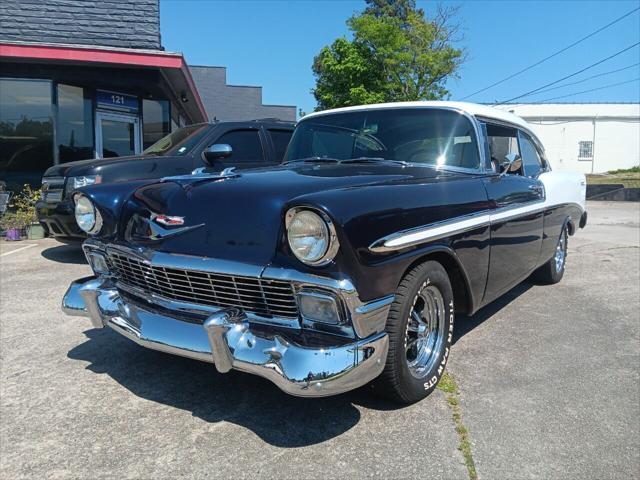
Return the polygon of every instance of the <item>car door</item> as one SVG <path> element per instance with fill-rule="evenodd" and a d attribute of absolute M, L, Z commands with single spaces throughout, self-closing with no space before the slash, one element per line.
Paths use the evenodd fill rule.
<path fill-rule="evenodd" d="M 214 165 L 210 168 L 223 170 L 225 168 L 234 167 L 242 169 L 261 167 L 265 166 L 266 162 L 265 157 L 265 142 L 259 128 L 237 128 L 228 130 L 209 143 L 206 148 L 214 144 L 226 144 L 231 146 L 232 150 L 232 154 L 227 158 L 216 160 Z"/>
<path fill-rule="evenodd" d="M 522 166 L 517 172 L 500 172 L 500 163 L 495 168 L 495 172 L 484 180 L 485 186 L 491 206 L 491 247 L 488 278 L 485 293 L 485 302 L 490 301 L 514 286 L 528 276 L 537 265 L 541 251 L 544 216 L 543 206 L 544 198 L 544 189 L 536 174 L 528 176 L 527 172 L 533 163 L 530 141 L 522 136 L 516 128 L 487 125 L 488 142 L 493 164 L 507 153 L 516 153 L 522 157 Z"/>

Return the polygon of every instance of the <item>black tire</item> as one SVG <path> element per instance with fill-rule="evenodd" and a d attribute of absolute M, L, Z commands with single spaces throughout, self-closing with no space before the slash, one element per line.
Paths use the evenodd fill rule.
<path fill-rule="evenodd" d="M 558 283 L 562 280 L 564 273 L 566 264 L 568 241 L 568 236 L 567 227 L 564 226 L 559 237 L 554 256 L 550 259 L 533 273 L 532 278 L 538 283 L 550 285 Z M 562 258 L 561 262 L 558 262 L 558 250 L 562 249 Z"/>
<path fill-rule="evenodd" d="M 449 276 L 440 263 L 433 261 L 428 261 L 419 265 L 406 274 L 398 287 L 386 324 L 386 331 L 389 336 L 389 349 L 384 371 L 373 383 L 374 391 L 399 403 L 411 403 L 421 400 L 433 391 L 443 374 L 449 354 L 453 333 L 454 311 L 454 298 Z M 418 330 L 410 330 L 410 315 L 412 315 L 411 328 L 419 324 L 414 315 L 421 302 L 426 303 L 423 298 L 427 291 L 430 298 L 436 300 L 428 304 L 439 306 L 434 309 L 442 313 L 428 318 L 436 318 L 438 334 L 439 343 L 432 345 L 433 356 L 429 356 L 423 371 L 417 372 L 415 366 L 410 368 L 410 357 L 414 351 L 419 352 L 417 340 Z M 407 341 L 416 345 L 407 349 Z M 426 343 L 429 337 L 422 337 Z"/>

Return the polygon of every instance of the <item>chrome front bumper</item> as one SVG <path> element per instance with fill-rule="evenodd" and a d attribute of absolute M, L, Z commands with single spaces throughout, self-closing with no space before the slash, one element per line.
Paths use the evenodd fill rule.
<path fill-rule="evenodd" d="M 235 369 L 267 378 L 287 393 L 298 396 L 315 397 L 334 395 L 357 388 L 376 378 L 383 371 L 388 349 L 388 335 L 382 331 L 347 344 L 313 348 L 294 343 L 283 335 L 264 333 L 265 329 L 252 330 L 246 315 L 239 309 L 225 309 L 211 314 L 203 324 L 183 321 L 131 302 L 125 302 L 115 287 L 100 279 L 89 277 L 72 283 L 63 299 L 62 310 L 69 315 L 89 317 L 94 327 L 99 328 L 107 326 L 142 346 L 203 361 L 213 362 L 220 373 Z"/>

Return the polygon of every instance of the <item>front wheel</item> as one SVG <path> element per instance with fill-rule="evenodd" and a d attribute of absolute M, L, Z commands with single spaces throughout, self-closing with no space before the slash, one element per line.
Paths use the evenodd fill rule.
<path fill-rule="evenodd" d="M 412 403 L 425 397 L 434 390 L 443 373 L 448 357 L 452 340 L 454 317 L 454 301 L 452 287 L 447 273 L 440 263 L 433 261 L 428 261 L 411 270 L 402 280 L 398 288 L 387 320 L 386 329 L 389 336 L 389 350 L 384 370 L 374 383 L 374 389 L 389 398 L 404 403 Z"/>

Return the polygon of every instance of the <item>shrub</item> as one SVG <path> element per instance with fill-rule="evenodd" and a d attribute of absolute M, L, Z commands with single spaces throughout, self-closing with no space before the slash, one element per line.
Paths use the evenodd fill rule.
<path fill-rule="evenodd" d="M 29 184 L 25 184 L 22 191 L 12 197 L 8 206 L 8 210 L 0 220 L 0 227 L 4 230 L 14 228 L 23 229 L 30 224 L 37 222 L 37 217 L 35 207 L 36 201 L 40 198 L 41 190 L 32 188 Z"/>

